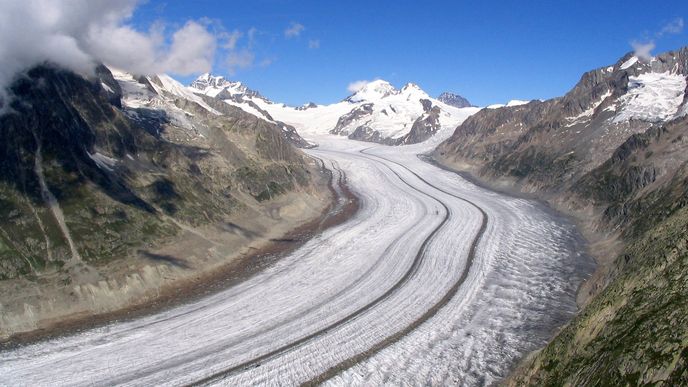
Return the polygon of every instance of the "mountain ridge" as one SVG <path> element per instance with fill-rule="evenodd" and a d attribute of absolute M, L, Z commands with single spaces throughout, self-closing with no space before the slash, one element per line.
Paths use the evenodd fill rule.
<path fill-rule="evenodd" d="M 153 299 L 158 291 L 229 263 L 242 249 L 267 243 L 252 234 L 235 234 L 226 222 L 276 238 L 309 219 L 319 217 L 328 204 L 327 174 L 313 161 L 304 157 L 285 137 L 283 128 L 250 115 L 235 107 L 203 99 L 164 75 L 149 77 L 137 76 L 99 66 L 91 79 L 54 66 L 34 67 L 12 85 L 11 111 L 1 116 L 0 177 L 0 290 L 4 295 L 0 320 L 0 338 L 45 327 L 63 318 L 103 314 Z M 284 209 L 280 217 L 273 216 L 278 209 Z"/>
<path fill-rule="evenodd" d="M 222 88 L 236 90 L 240 82 L 228 82 L 219 88 L 207 86 L 208 79 L 216 80 L 215 84 L 221 84 L 220 77 L 205 74 L 193 82 L 193 92 L 211 97 L 241 108 L 250 113 L 267 120 L 276 120 L 296 128 L 299 133 L 310 135 L 320 135 L 328 133 L 346 136 L 351 139 L 383 143 L 390 145 L 400 145 L 420 142 L 432 137 L 439 129 L 452 127 L 476 110 L 468 110 L 464 111 L 432 98 L 415 83 L 407 83 L 399 90 L 387 81 L 379 79 L 367 83 L 340 102 L 328 105 L 319 105 L 312 103 L 299 107 L 292 107 L 271 101 L 265 97 L 238 92 L 223 93 Z"/>
<path fill-rule="evenodd" d="M 688 220 L 688 110 L 688 46 L 644 60 L 629 52 L 614 64 L 585 72 L 575 86 L 563 96 L 549 100 L 483 110 L 468 118 L 432 155 L 435 160 L 448 167 L 469 172 L 487 184 L 524 192 L 547 201 L 554 207 L 575 217 L 589 240 L 598 263 L 596 274 L 580 289 L 579 300 L 584 308 L 544 349 L 532 355 L 506 383 L 513 385 L 585 384 L 590 379 L 613 384 L 623 379 L 629 383 L 686 383 L 688 363 L 686 305 L 679 300 L 688 298 L 688 254 L 685 237 Z"/>
<path fill-rule="evenodd" d="M 454 93 L 448 92 L 442 92 L 436 99 L 447 104 L 448 105 L 453 106 L 458 108 L 471 107 L 475 106 L 469 102 L 469 100 L 462 96 Z"/>

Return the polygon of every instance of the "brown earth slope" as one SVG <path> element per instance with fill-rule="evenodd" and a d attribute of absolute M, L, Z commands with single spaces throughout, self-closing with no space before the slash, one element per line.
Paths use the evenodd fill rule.
<path fill-rule="evenodd" d="M 99 67 L 96 75 L 88 79 L 50 66 L 36 67 L 14 83 L 11 110 L 0 118 L 0 338 L 53 325 L 67 318 L 83 317 L 110 312 L 155 299 L 161 289 L 181 281 L 189 281 L 220 268 L 321 215 L 333 200 L 327 186 L 329 177 L 315 159 L 309 159 L 289 143 L 282 128 L 220 102 L 212 108 L 201 101 L 185 99 L 164 90 L 158 77 L 139 77 L 129 85 L 117 81 L 106 67 Z M 140 90 L 147 104 L 132 107 L 121 104 L 128 91 L 123 86 Z"/>

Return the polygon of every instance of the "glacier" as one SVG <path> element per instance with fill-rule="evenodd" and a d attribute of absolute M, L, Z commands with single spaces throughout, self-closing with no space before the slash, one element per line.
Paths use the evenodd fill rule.
<path fill-rule="evenodd" d="M 424 143 L 396 148 L 353 141 L 334 135 L 315 135 L 308 139 L 320 145 L 306 153 L 320 160 L 334 173 L 333 185 L 342 177 L 361 202 L 360 210 L 346 222 L 324 231 L 261 272 L 232 287 L 184 305 L 133 320 L 113 322 L 105 326 L 0 352 L 0 385 L 182 385 L 194 383 L 217 385 L 292 384 L 314 381 L 335 385 L 404 384 L 489 384 L 503 378 L 519 359 L 542 344 L 576 312 L 575 294 L 578 286 L 593 269 L 573 225 L 538 203 L 486 190 L 457 175 L 418 158 L 452 133 L 447 128 Z"/>

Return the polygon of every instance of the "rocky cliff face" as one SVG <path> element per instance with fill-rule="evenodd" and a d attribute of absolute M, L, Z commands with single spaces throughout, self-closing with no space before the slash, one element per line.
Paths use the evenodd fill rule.
<path fill-rule="evenodd" d="M 421 100 L 425 113 L 416 119 L 409 133 L 400 139 L 399 144 L 411 144 L 423 142 L 431 137 L 441 129 L 440 117 L 441 109 L 437 106 L 432 104 L 432 101 L 425 99 Z"/>
<path fill-rule="evenodd" d="M 457 94 L 452 93 L 448 92 L 444 92 L 438 96 L 436 99 L 448 105 L 453 106 L 458 108 L 471 107 L 473 106 L 467 99 Z"/>
<path fill-rule="evenodd" d="M 314 192 L 323 192 L 321 172 L 285 139 L 283 129 L 228 105 L 210 103 L 178 94 L 165 77 L 136 77 L 119 73 L 114 77 L 108 69 L 101 66 L 95 78 L 89 79 L 55 68 L 44 66 L 33 69 L 14 83 L 10 113 L 0 116 L 0 249 L 0 290 L 20 289 L 26 280 L 44 283 L 63 283 L 62 288 L 110 280 L 107 266 L 123 259 L 135 266 L 140 262 L 150 266 L 174 264 L 176 260 L 158 261 L 148 251 L 192 228 L 220 224 L 241 211 L 255 211 L 255 218 L 279 219 L 278 203 L 283 196 L 320 203 Z M 20 294 L 2 298 L 3 330 L 7 328 L 14 313 L 25 313 L 26 305 L 42 302 L 39 296 L 12 303 Z M 34 308 L 31 316 L 17 317 L 17 321 L 29 321 L 41 312 Z"/>
<path fill-rule="evenodd" d="M 469 171 L 486 181 L 531 193 L 576 216 L 594 242 L 593 248 L 600 265 L 595 277 L 583 288 L 581 296 L 587 306 L 551 343 L 520 369 L 510 384 L 586 384 L 593 380 L 604 382 L 683 384 L 687 381 L 688 348 L 687 299 L 688 252 L 686 246 L 688 187 L 688 123 L 686 89 L 688 70 L 688 47 L 646 61 L 629 54 L 614 65 L 587 72 L 571 91 L 562 97 L 542 102 L 534 101 L 524 105 L 483 110 L 466 120 L 447 141 L 439 146 L 434 155 L 437 160 L 451 167 Z"/>

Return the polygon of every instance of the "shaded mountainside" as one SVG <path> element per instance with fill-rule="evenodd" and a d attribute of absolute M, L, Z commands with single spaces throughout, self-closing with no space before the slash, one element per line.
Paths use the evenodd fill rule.
<path fill-rule="evenodd" d="M 688 121 L 686 95 L 686 76 L 688 72 L 688 47 L 645 61 L 629 54 L 614 65 L 586 73 L 575 87 L 563 97 L 542 102 L 533 101 L 525 105 L 483 110 L 466 120 L 445 143 L 441 144 L 433 155 L 436 160 L 452 168 L 468 171 L 489 183 L 534 194 L 579 219 L 584 231 L 594 243 L 591 247 L 599 262 L 598 272 L 580 292 L 585 307 L 577 317 L 561 331 L 549 345 L 524 363 L 508 383 L 518 385 L 591 385 L 660 383 L 666 385 L 688 384 L 688 250 Z"/>
<path fill-rule="evenodd" d="M 47 66 L 32 69 L 13 84 L 12 111 L 0 117 L 0 264 L 0 283 L 3 292 L 36 281 L 41 284 L 61 282 L 68 293 L 72 286 L 89 283 L 115 290 L 105 266 L 126 258 L 135 264 L 191 269 L 190 261 L 150 253 L 156 246 L 173 241 L 182 233 L 197 227 L 220 224 L 240 213 L 252 213 L 252 222 L 259 225 L 262 218 L 280 225 L 280 203 L 301 198 L 304 202 L 320 203 L 314 193 L 326 191 L 326 177 L 286 140 L 280 127 L 223 104 L 214 109 L 203 102 L 185 99 L 160 89 L 159 78 L 133 77 L 130 84 L 116 80 L 107 68 L 100 66 L 94 79 L 86 79 L 72 73 Z M 11 305 L 20 294 L 8 293 L 0 305 L 5 330 L 13 313 L 24 313 L 27 306 L 41 297 Z M 128 88 L 135 87 L 147 96 L 146 104 L 134 104 Z M 124 289 L 133 277 L 129 276 L 121 284 Z M 30 320 L 19 315 L 16 321 Z M 304 209 L 303 216 L 313 216 Z M 202 264 L 192 269 L 204 270 Z"/>
<path fill-rule="evenodd" d="M 608 206 L 623 231 L 626 246 L 616 258 L 609 276 L 610 282 L 554 339 L 547 347 L 527 362 L 515 375 L 510 385 L 561 385 L 563 381 L 571 385 L 584 385 L 655 384 L 673 386 L 688 384 L 688 206 L 688 167 L 685 163 L 671 178 L 671 182 L 645 194 L 634 194 L 632 199 Z M 617 180 L 626 180 L 626 176 L 606 170 Z M 688 134 L 685 121 L 682 130 L 684 136 Z M 632 156 L 642 158 L 644 153 L 638 152 Z"/>
<path fill-rule="evenodd" d="M 276 194 L 310 184 L 303 158 L 283 140 L 278 131 L 261 121 L 236 109 L 232 115 L 213 116 L 208 113 L 205 131 L 212 141 L 172 142 L 164 138 L 166 132 L 173 136 L 188 136 L 184 129 L 172 126 L 162 111 L 137 110 L 138 118 L 146 121 L 146 125 L 139 125 L 110 103 L 106 92 L 100 85 L 63 71 L 43 67 L 32 70 L 12 87 L 16 98 L 12 106 L 15 111 L 0 118 L 2 152 L 0 170 L 3 214 L 0 227 L 2 244 L 0 279 L 42 270 L 47 265 L 60 266 L 72 258 L 66 238 L 47 206 L 40 179 L 43 174 L 47 190 L 53 194 L 62 211 L 79 255 L 87 262 L 96 262 L 125 254 L 135 246 L 163 235 L 174 233 L 176 228 L 165 216 L 192 224 L 210 222 L 230 213 L 246 199 L 265 200 Z M 191 106 L 197 115 L 203 108 Z M 114 86 L 111 76 L 106 81 Z M 254 150 L 242 146 L 249 143 Z"/>

